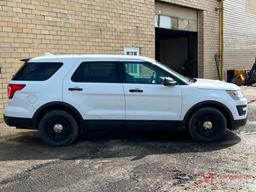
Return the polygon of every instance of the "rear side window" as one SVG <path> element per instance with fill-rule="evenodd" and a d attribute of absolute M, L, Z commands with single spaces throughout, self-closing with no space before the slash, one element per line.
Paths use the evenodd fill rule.
<path fill-rule="evenodd" d="M 49 79 L 62 65 L 62 63 L 50 62 L 28 62 L 23 65 L 13 78 L 12 80 L 19 81 L 43 81 Z"/>
<path fill-rule="evenodd" d="M 74 82 L 94 82 L 111 83 L 115 83 L 120 82 L 120 79 L 118 74 L 118 70 L 117 63 L 113 62 L 84 62 L 79 66 L 73 75 L 71 79 Z"/>

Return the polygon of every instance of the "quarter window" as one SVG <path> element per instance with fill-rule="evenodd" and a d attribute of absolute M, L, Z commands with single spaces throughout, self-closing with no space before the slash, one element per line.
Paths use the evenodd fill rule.
<path fill-rule="evenodd" d="M 114 83 L 119 82 L 119 78 L 118 73 L 117 63 L 111 62 L 83 62 L 78 68 L 73 75 L 71 79 L 74 82 L 95 82 L 110 83 Z"/>
<path fill-rule="evenodd" d="M 58 70 L 62 65 L 62 63 L 44 62 L 28 62 L 23 65 L 13 78 L 12 80 L 19 81 L 43 81 L 49 79 L 52 75 L 58 71 Z"/>

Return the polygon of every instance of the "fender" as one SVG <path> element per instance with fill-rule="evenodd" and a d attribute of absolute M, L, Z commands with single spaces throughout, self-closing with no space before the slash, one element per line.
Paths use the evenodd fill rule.
<path fill-rule="evenodd" d="M 45 112 L 49 110 L 53 110 L 57 108 L 58 109 L 66 110 L 66 111 L 71 113 L 78 123 L 81 128 L 83 125 L 83 120 L 82 116 L 78 110 L 76 108 L 69 104 L 64 102 L 56 101 L 55 102 L 51 102 L 43 105 L 39 108 L 38 108 L 33 117 L 33 122 L 35 127 L 37 127 L 38 124 L 41 117 Z"/>
<path fill-rule="evenodd" d="M 207 100 L 207 101 L 200 102 L 195 105 L 189 109 L 189 110 L 186 114 L 183 120 L 184 125 L 186 125 L 190 117 L 193 113 L 194 112 L 200 108 L 205 107 L 213 107 L 221 111 L 226 118 L 228 126 L 229 127 L 230 127 L 233 120 L 234 120 L 233 116 L 231 112 L 228 108 L 228 107 L 221 103 L 216 101 L 211 100 Z"/>

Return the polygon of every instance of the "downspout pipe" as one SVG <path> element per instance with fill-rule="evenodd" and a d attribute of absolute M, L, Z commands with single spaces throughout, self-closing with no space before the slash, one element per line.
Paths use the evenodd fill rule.
<path fill-rule="evenodd" d="M 221 80 L 224 80 L 224 0 L 218 0 L 219 4 L 219 7 L 216 9 L 219 10 L 219 50 L 220 66 L 220 74 Z"/>

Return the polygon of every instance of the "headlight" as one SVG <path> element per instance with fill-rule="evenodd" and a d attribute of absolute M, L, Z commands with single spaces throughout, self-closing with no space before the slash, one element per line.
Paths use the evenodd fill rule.
<path fill-rule="evenodd" d="M 233 99 L 238 100 L 244 97 L 243 93 L 239 90 L 235 91 L 227 91 L 227 92 Z"/>

